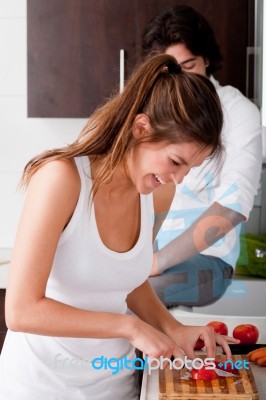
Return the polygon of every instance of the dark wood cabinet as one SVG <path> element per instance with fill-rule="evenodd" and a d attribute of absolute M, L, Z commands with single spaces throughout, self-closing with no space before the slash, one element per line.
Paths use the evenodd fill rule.
<path fill-rule="evenodd" d="M 136 28 L 136 16 L 134 0 L 127 1 L 123 0 L 28 0 L 28 115 L 32 117 L 87 117 L 96 106 L 109 96 L 111 92 L 119 84 L 120 49 L 126 50 L 128 68 L 134 63 Z"/>
<path fill-rule="evenodd" d="M 192 6 L 207 18 L 213 26 L 224 57 L 224 67 L 217 75 L 221 84 L 230 84 L 236 86 L 245 94 L 246 76 L 246 47 L 253 45 L 254 0 L 123 0 L 28 0 L 28 117 L 88 117 L 93 110 L 106 99 L 119 84 L 119 51 L 124 48 L 126 55 L 126 76 L 130 73 L 134 65 L 140 60 L 140 42 L 141 34 L 148 21 L 157 14 L 176 4 L 187 4 Z"/>
<path fill-rule="evenodd" d="M 7 329 L 5 322 L 5 314 L 4 310 L 5 298 L 5 289 L 0 289 L 0 352 L 1 352 L 5 337 Z"/>

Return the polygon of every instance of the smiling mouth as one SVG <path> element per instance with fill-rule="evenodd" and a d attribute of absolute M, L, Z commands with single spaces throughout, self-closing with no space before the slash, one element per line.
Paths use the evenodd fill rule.
<path fill-rule="evenodd" d="M 162 185 L 168 183 L 156 174 L 153 174 L 154 178 L 157 183 L 162 184 Z"/>

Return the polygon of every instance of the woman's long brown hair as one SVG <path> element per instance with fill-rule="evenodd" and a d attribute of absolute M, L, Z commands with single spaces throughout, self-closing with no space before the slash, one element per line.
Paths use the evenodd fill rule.
<path fill-rule="evenodd" d="M 213 154 L 219 153 L 222 147 L 221 142 L 221 132 L 223 120 L 220 102 L 215 89 L 209 79 L 200 75 L 184 73 L 172 56 L 162 54 L 150 58 L 138 66 L 127 82 L 124 90 L 121 94 L 117 94 L 93 113 L 76 141 L 65 147 L 44 152 L 31 160 L 25 167 L 22 179 L 22 185 L 27 185 L 38 168 L 49 161 L 61 159 L 68 159 L 80 156 L 96 156 L 101 157 L 101 166 L 93 183 L 93 189 L 94 195 L 103 183 L 109 183 L 115 170 L 124 160 L 131 148 L 141 142 L 133 139 L 131 131 L 134 118 L 138 113 L 144 113 L 149 117 L 152 130 L 150 137 L 145 137 L 145 141 L 167 143 L 196 142 L 213 149 Z"/>

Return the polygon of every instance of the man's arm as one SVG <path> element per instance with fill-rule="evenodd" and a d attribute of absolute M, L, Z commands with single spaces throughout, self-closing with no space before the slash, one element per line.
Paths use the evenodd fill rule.
<path fill-rule="evenodd" d="M 151 275 L 158 275 L 170 267 L 180 263 L 196 254 L 201 252 L 216 242 L 237 225 L 245 220 L 245 217 L 241 214 L 229 208 L 223 206 L 218 203 L 214 203 L 211 207 L 198 218 L 191 227 L 190 227 L 180 236 L 173 240 L 158 252 L 154 254 L 154 261 Z M 158 220 L 162 219 L 159 214 L 157 217 Z"/>
<path fill-rule="evenodd" d="M 217 165 L 218 169 L 222 168 L 219 186 L 215 187 L 213 193 L 214 202 L 200 218 L 180 236 L 175 239 L 154 255 L 154 261 L 152 275 L 158 275 L 166 269 L 183 261 L 204 250 L 213 244 L 224 235 L 241 222 L 245 221 L 248 216 L 253 204 L 254 198 L 259 184 L 262 162 L 260 114 L 257 108 L 247 99 L 243 96 L 239 96 L 233 89 L 232 96 L 228 97 L 231 92 L 227 90 L 225 98 L 222 95 L 222 103 L 225 110 L 225 158 L 221 166 Z M 232 204 L 241 204 L 241 213 L 230 208 Z M 164 213 L 159 213 L 156 219 L 163 221 L 165 217 Z M 237 190 L 231 190 L 230 196 L 223 196 L 229 190 L 235 188 L 236 185 Z"/>

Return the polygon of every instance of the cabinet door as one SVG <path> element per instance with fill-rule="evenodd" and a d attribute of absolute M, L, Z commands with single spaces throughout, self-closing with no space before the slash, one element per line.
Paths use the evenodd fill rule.
<path fill-rule="evenodd" d="M 120 49 L 126 49 L 126 70 L 130 70 L 134 62 L 132 58 L 135 52 L 136 24 L 135 2 L 122 0 L 28 0 L 28 117 L 87 117 L 119 84 L 119 59 Z"/>
<path fill-rule="evenodd" d="M 157 14 L 177 4 L 188 4 L 204 15 L 210 22 L 213 27 L 224 58 L 223 67 L 216 75 L 221 84 L 230 84 L 237 87 L 245 94 L 246 87 L 246 59 L 247 45 L 252 46 L 254 38 L 253 26 L 254 16 L 254 0 L 99 0 L 28 0 L 28 117 L 88 117 L 93 110 L 106 99 L 119 84 L 119 49 L 126 49 L 126 74 L 130 73 L 134 64 L 139 61 L 141 34 L 147 23 Z"/>

